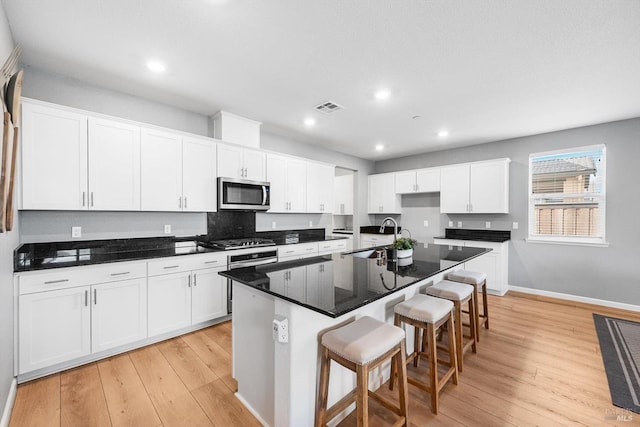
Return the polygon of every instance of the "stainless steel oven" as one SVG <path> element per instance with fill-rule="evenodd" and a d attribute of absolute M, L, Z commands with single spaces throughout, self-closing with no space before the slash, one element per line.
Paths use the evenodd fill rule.
<path fill-rule="evenodd" d="M 277 250 L 273 249 L 269 249 L 267 250 L 263 249 L 255 252 L 246 252 L 228 255 L 227 264 L 229 270 L 273 263 L 277 262 Z M 232 314 L 232 300 L 233 294 L 232 290 L 233 288 L 231 279 L 227 279 L 227 306 L 228 314 Z"/>
<path fill-rule="evenodd" d="M 221 210 L 234 210 L 265 211 L 270 209 L 270 184 L 267 182 L 220 177 L 218 180 L 218 208 Z"/>

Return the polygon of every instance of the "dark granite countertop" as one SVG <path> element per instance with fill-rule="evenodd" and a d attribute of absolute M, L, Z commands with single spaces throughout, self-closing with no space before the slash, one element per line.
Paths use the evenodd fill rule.
<path fill-rule="evenodd" d="M 216 252 L 221 250 L 206 248 L 198 245 L 196 240 L 203 240 L 207 236 L 177 237 L 166 237 L 140 238 L 55 242 L 43 243 L 29 243 L 23 244 L 14 250 L 14 272 L 20 272 L 116 262 L 151 259 L 156 258 Z M 305 234 L 295 243 L 300 243 L 340 239 L 340 237 L 324 237 L 324 228 L 320 237 L 319 233 Z M 275 240 L 277 245 L 290 244 L 285 241 L 283 236 Z M 261 233 L 255 233 L 261 237 L 265 236 Z"/>
<path fill-rule="evenodd" d="M 413 258 L 395 262 L 378 260 L 373 248 L 353 252 L 356 256 L 345 254 L 339 254 L 230 270 L 219 274 L 243 284 L 334 318 L 338 317 L 367 304 L 432 276 L 440 272 L 490 251 L 484 248 L 458 247 L 449 248 L 447 245 L 420 244 L 414 249 Z M 322 263 L 321 274 L 327 275 L 316 285 L 310 282 L 288 282 L 287 286 L 283 286 L 283 272 L 295 269 L 305 269 Z"/>
<path fill-rule="evenodd" d="M 394 234 L 394 229 L 393 225 L 389 225 L 385 226 L 384 232 L 380 232 L 380 226 L 378 225 L 374 225 L 372 226 L 361 226 L 360 229 L 360 233 L 369 234 Z M 400 225 L 397 230 L 399 235 L 402 228 Z"/>
<path fill-rule="evenodd" d="M 510 240 L 511 236 L 511 232 L 508 230 L 495 230 L 473 229 L 459 229 L 445 228 L 445 236 L 438 237 L 436 238 L 461 240 L 482 241 L 503 243 Z"/>

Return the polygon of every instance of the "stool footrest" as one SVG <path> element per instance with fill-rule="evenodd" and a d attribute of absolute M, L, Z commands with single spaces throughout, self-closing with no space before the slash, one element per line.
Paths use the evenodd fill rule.
<path fill-rule="evenodd" d="M 402 414 L 400 408 L 396 406 L 393 402 L 386 398 L 370 390 L 368 392 L 369 397 L 373 398 L 377 401 L 383 406 L 387 409 L 395 413 L 400 416 L 402 416 Z"/>
<path fill-rule="evenodd" d="M 333 405 L 327 411 L 326 419 L 329 420 L 333 419 L 337 414 L 343 411 L 349 407 L 356 399 L 356 389 L 355 389 L 349 393 Z"/>

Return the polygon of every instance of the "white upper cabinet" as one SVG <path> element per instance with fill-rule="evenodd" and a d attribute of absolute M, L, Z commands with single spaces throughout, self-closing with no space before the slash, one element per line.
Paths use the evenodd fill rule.
<path fill-rule="evenodd" d="M 440 168 L 427 168 L 429 169 L 424 169 L 404 171 L 395 173 L 395 192 L 398 194 L 436 192 L 440 191 Z"/>
<path fill-rule="evenodd" d="M 509 213 L 509 159 L 498 159 L 490 161 L 448 166 L 441 169 L 441 213 Z"/>
<path fill-rule="evenodd" d="M 395 189 L 395 173 L 386 173 L 384 174 L 369 175 L 368 180 L 368 191 L 369 199 L 368 214 L 400 214 L 401 210 L 400 195 L 396 194 Z"/>
<path fill-rule="evenodd" d="M 354 209 L 353 210 L 354 202 L 353 179 L 353 174 L 346 174 L 348 175 L 335 176 L 334 179 L 334 214 L 345 215 L 353 215 Z"/>
<path fill-rule="evenodd" d="M 129 211 L 140 210 L 140 127 L 132 125 L 108 120 L 89 117 L 88 122 L 88 205 L 90 209 L 103 210 L 122 210 Z"/>
<path fill-rule="evenodd" d="M 142 210 L 149 211 L 191 211 L 195 212 L 216 211 L 216 179 L 215 175 L 216 153 L 216 144 L 210 140 L 191 137 L 183 137 L 177 134 L 149 129 L 142 129 L 141 165 L 141 188 Z"/>
<path fill-rule="evenodd" d="M 269 213 L 301 213 L 306 211 L 306 195 L 307 191 L 306 184 L 306 163 L 298 159 L 272 154 L 267 154 L 267 179 L 270 183 L 270 206 Z"/>
<path fill-rule="evenodd" d="M 225 144 L 218 144 L 217 155 L 217 176 L 258 181 L 266 181 L 266 156 L 263 152 Z"/>
<path fill-rule="evenodd" d="M 335 172 L 335 167 L 324 164 L 309 162 L 306 169 L 307 191 L 306 190 L 307 198 L 306 204 L 307 212 L 322 213 L 329 213 L 333 212 L 334 206 L 334 188 L 333 184 Z"/>
<path fill-rule="evenodd" d="M 87 116 L 73 112 L 29 103 L 23 103 L 22 130 L 22 209 L 63 210 L 76 210 L 87 209 Z"/>
<path fill-rule="evenodd" d="M 142 210 L 149 211 L 181 211 L 183 207 L 182 190 L 182 137 L 176 134 L 150 129 L 143 129 L 141 141 L 141 202 Z"/>
<path fill-rule="evenodd" d="M 216 211 L 216 196 L 217 192 L 216 179 L 216 144 L 210 140 L 188 137 L 184 137 L 182 145 L 182 158 L 183 164 L 182 168 L 183 206 L 183 211 L 206 212 L 212 212 Z"/>

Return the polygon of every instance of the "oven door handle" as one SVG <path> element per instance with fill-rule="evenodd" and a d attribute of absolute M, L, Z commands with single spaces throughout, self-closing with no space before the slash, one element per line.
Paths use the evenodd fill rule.
<path fill-rule="evenodd" d="M 275 258 L 266 258 L 262 260 L 258 260 L 236 261 L 229 264 L 229 269 L 251 266 L 255 266 L 273 263 L 277 262 L 277 258 L 273 257 Z"/>

